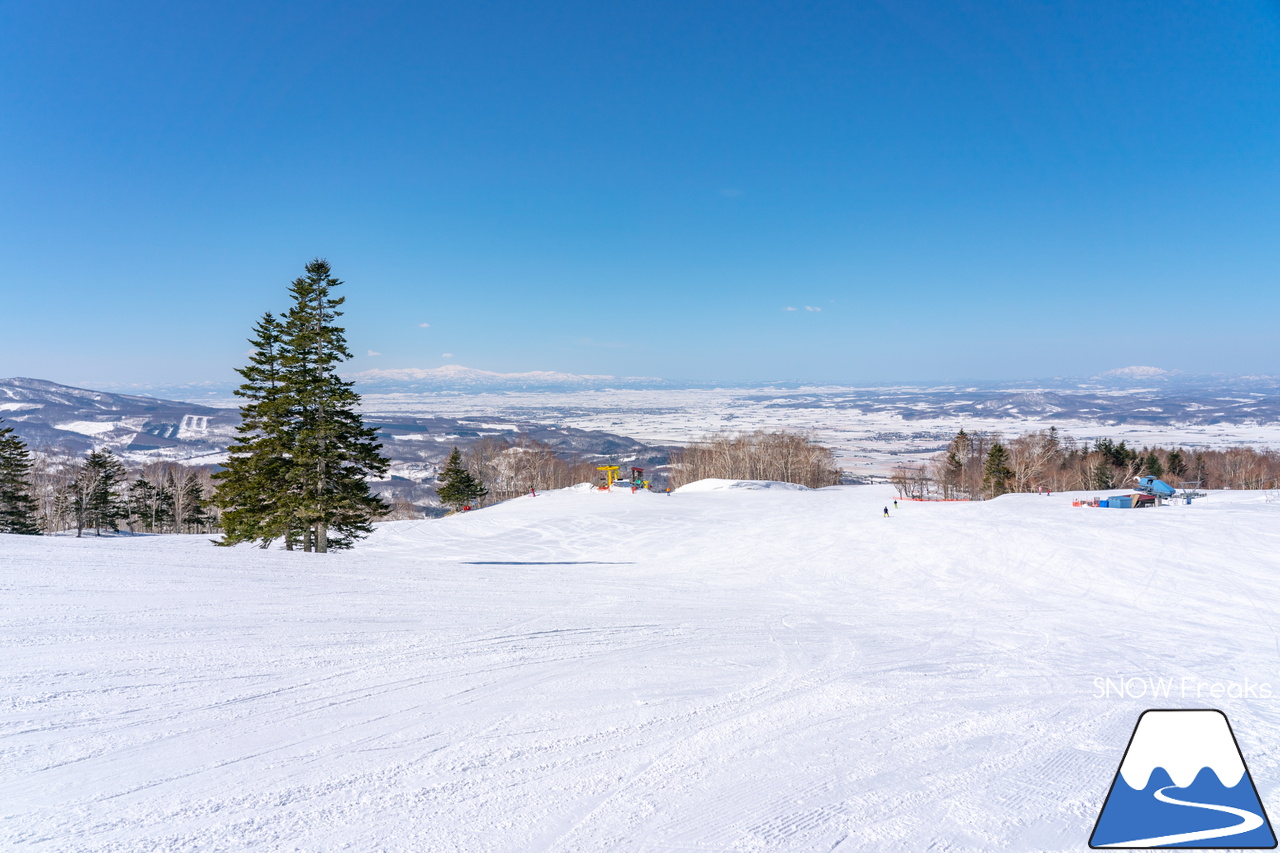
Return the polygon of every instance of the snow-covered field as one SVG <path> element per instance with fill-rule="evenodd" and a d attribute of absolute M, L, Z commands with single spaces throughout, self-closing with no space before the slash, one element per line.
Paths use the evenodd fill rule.
<path fill-rule="evenodd" d="M 1072 508 L 1070 495 L 1010 496 L 982 504 L 906 504 L 893 511 L 888 488 L 710 488 L 705 484 L 670 495 L 565 490 L 436 521 L 388 523 L 355 552 L 323 556 L 210 546 L 205 537 L 0 538 L 0 848 L 60 851 L 723 851 L 1083 850 L 1139 712 L 1148 707 L 1218 707 L 1229 715 L 1264 803 L 1280 811 L 1280 700 L 1259 698 L 1259 683 L 1280 697 L 1280 506 L 1259 493 L 1216 493 L 1194 505 L 1135 511 Z M 1107 679 L 1168 679 L 1169 698 L 1103 696 Z"/>
<path fill-rule="evenodd" d="M 785 390 L 766 388 L 664 389 L 623 389 L 552 392 L 543 391 L 461 394 L 370 393 L 364 396 L 364 411 L 381 415 L 402 414 L 492 418 L 496 415 L 621 434 L 649 444 L 684 444 L 710 433 L 760 429 L 807 430 L 836 452 L 840 466 L 852 474 L 889 475 L 903 462 L 925 461 L 945 447 L 959 429 L 986 431 L 1012 437 L 1028 431 L 1052 428 L 1089 443 L 1105 437 L 1137 447 L 1158 445 L 1220 448 L 1233 446 L 1280 447 L 1280 423 L 1157 424 L 1105 423 L 1095 418 L 1052 418 L 1031 414 L 958 415 L 939 404 L 917 402 L 905 407 L 912 417 L 874 407 L 850 407 L 838 402 L 857 388 L 817 387 Z"/>

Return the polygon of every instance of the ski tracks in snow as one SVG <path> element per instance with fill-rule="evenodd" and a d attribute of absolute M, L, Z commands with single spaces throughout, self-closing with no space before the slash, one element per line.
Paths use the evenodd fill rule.
<path fill-rule="evenodd" d="M 1241 679 L 1273 669 L 1276 556 L 1257 544 L 1272 535 L 1275 513 L 1111 513 L 1069 507 L 1070 498 L 1018 496 L 982 504 L 910 505 L 883 520 L 884 489 L 710 492 L 684 495 L 553 493 L 439 521 L 389 523 L 355 553 L 326 556 L 211 548 L 201 539 L 0 541 L 24 570 L 5 577 L 0 630 L 7 660 L 0 697 L 0 843 L 12 848 L 66 851 L 460 850 L 464 851 L 733 850 L 1077 850 L 1085 841 L 1136 716 L 1150 701 L 1094 698 L 1095 676 L 1159 675 Z M 1265 703 L 1226 705 L 1260 743 L 1280 735 L 1280 715 Z M 1250 762 L 1265 799 L 1270 756 Z M 1214 538 L 1225 517 L 1245 531 Z"/>

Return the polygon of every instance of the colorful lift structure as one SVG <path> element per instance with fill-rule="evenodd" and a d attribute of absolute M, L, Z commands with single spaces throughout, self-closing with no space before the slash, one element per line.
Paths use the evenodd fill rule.
<path fill-rule="evenodd" d="M 1154 476 L 1137 477 L 1137 484 L 1134 488 L 1134 494 L 1114 496 L 1107 499 L 1095 500 L 1089 504 L 1106 508 L 1140 508 L 1163 505 L 1164 501 L 1179 499 L 1190 505 L 1193 498 L 1204 497 L 1204 493 L 1194 490 L 1199 483 L 1184 482 L 1182 486 L 1183 490 L 1180 495 L 1176 488 Z"/>
<path fill-rule="evenodd" d="M 614 482 L 620 478 L 620 470 L 619 466 L 613 465 L 611 466 L 598 466 L 596 470 L 603 472 L 605 480 L 605 484 L 599 487 L 602 490 L 610 490 Z"/>
<path fill-rule="evenodd" d="M 633 492 L 641 488 L 648 488 L 649 482 L 643 479 L 644 468 L 631 466 L 630 471 L 630 479 L 624 479 L 621 473 L 620 466 L 614 465 L 597 466 L 596 470 L 602 472 L 604 483 L 597 488 L 602 491 L 611 489 L 615 483 L 624 483 L 630 486 Z"/>

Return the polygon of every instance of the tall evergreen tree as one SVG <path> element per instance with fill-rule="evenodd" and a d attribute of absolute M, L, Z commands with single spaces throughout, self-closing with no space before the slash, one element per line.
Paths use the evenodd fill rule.
<path fill-rule="evenodd" d="M 437 488 L 437 493 L 442 503 L 457 510 L 475 502 L 489 493 L 482 483 L 463 466 L 459 449 L 455 445 L 438 478 L 440 484 Z"/>
<path fill-rule="evenodd" d="M 129 485 L 128 499 L 130 512 L 147 532 L 156 533 L 163 532 L 167 524 L 171 523 L 174 503 L 172 494 L 162 485 L 156 485 L 144 478 L 139 478 Z"/>
<path fill-rule="evenodd" d="M 187 476 L 175 476 L 174 470 L 170 469 L 167 479 L 168 490 L 175 495 L 174 531 L 180 534 L 186 532 L 198 532 L 208 521 L 203 490 L 199 480 L 188 472 Z"/>
<path fill-rule="evenodd" d="M 983 473 L 983 485 L 989 496 L 993 497 L 1005 494 L 1009 489 L 1009 482 L 1013 476 L 1013 472 L 1008 465 L 1008 453 L 1004 446 L 998 441 L 991 446 L 986 458 Z"/>
<path fill-rule="evenodd" d="M 218 486 L 213 500 L 221 510 L 221 525 L 225 534 L 219 544 L 230 545 L 257 540 L 264 549 L 275 539 L 290 534 L 291 520 L 284 498 L 289 490 L 289 473 L 292 466 L 291 449 L 293 434 L 292 405 L 286 388 L 283 361 L 284 342 L 281 322 L 269 311 L 257 324 L 249 341 L 253 348 L 248 365 L 237 370 L 245 381 L 233 392 L 244 400 L 237 440 L 229 448 L 229 456 L 224 470 L 213 475 Z"/>
<path fill-rule="evenodd" d="M 127 500 L 131 518 L 137 518 L 140 525 L 148 532 L 155 532 L 155 523 L 151 516 L 151 508 L 154 504 L 155 488 L 145 479 L 140 477 L 129 484 Z"/>
<path fill-rule="evenodd" d="M 354 383 L 340 379 L 336 367 L 353 356 L 346 346 L 344 329 L 335 325 L 345 298 L 331 295 L 331 291 L 343 283 L 332 276 L 328 262 L 317 258 L 306 266 L 306 275 L 295 280 L 290 289 L 295 301 L 284 322 L 285 344 L 282 363 L 295 422 L 289 475 L 291 516 L 302 528 L 303 549 L 320 552 L 347 547 L 372 531 L 371 520 L 389 509 L 385 503 L 369 491 L 367 477 L 385 475 L 389 463 L 381 454 L 375 428 L 366 427 L 357 411 L 360 399 L 353 389 Z"/>
<path fill-rule="evenodd" d="M 1143 465 L 1143 475 L 1148 476 L 1160 477 L 1164 475 L 1164 467 L 1159 458 L 1154 451 L 1149 451 L 1145 458 Z"/>
<path fill-rule="evenodd" d="M 949 445 L 943 471 L 943 484 L 944 496 L 948 498 L 955 497 L 963 487 L 964 472 L 965 466 L 971 452 L 971 439 L 962 427 Z"/>
<path fill-rule="evenodd" d="M 1114 470 L 1107 460 L 1106 455 L 1101 455 L 1091 467 L 1089 472 L 1090 488 L 1097 489 L 1110 489 L 1115 487 L 1114 478 Z"/>
<path fill-rule="evenodd" d="M 85 528 L 92 527 L 100 537 L 103 527 L 114 532 L 118 530 L 118 522 L 129 515 L 128 502 L 118 491 L 126 476 L 124 466 L 111 452 L 94 450 L 89 453 L 76 472 L 71 484 L 72 493 L 70 503 L 71 511 L 76 520 L 77 538 L 81 536 Z"/>
<path fill-rule="evenodd" d="M 368 490 L 368 478 L 386 474 L 388 461 L 381 455 L 375 429 L 365 426 L 357 411 L 360 396 L 337 373 L 337 366 L 352 357 L 346 345 L 344 330 L 335 324 L 345 298 L 331 295 L 340 284 L 325 261 L 316 258 L 289 288 L 295 302 L 281 322 L 268 314 L 256 329 L 251 364 L 240 371 L 246 381 L 236 393 L 247 400 L 242 409 L 241 435 L 232 449 L 226 470 L 218 473 L 219 486 L 216 500 L 223 513 L 224 545 L 257 539 L 265 548 L 274 538 L 283 537 L 287 546 L 301 545 L 304 550 L 320 552 L 348 547 L 372 530 L 371 521 L 388 507 Z"/>
<path fill-rule="evenodd" d="M 19 438 L 11 427 L 0 427 L 0 533 L 37 535 L 41 532 L 36 501 L 32 496 L 30 480 L 31 460 L 25 443 Z"/>

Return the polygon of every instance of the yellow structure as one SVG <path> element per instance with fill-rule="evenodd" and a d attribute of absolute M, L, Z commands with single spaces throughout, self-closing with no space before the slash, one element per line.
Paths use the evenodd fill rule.
<path fill-rule="evenodd" d="M 604 473 L 607 482 L 600 489 L 609 489 L 618 478 L 619 472 L 619 466 L 602 466 L 596 468 Z"/>

